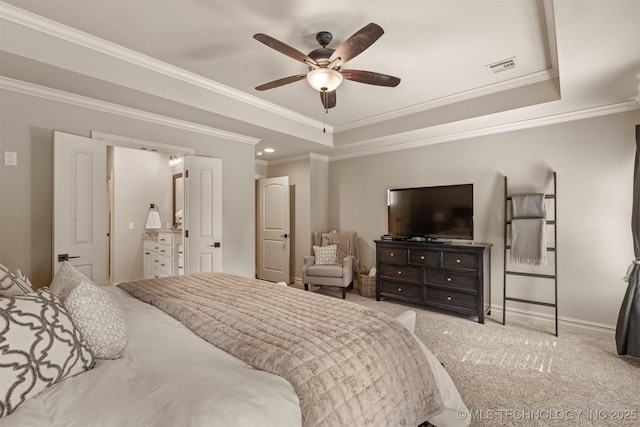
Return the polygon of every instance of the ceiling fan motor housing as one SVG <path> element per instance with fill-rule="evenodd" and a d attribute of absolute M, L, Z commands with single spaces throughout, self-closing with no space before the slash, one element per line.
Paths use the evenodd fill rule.
<path fill-rule="evenodd" d="M 332 35 L 330 32 L 326 31 L 321 31 L 316 34 L 316 39 L 317 41 L 323 48 L 327 46 L 332 40 Z"/>
<path fill-rule="evenodd" d="M 329 63 L 329 59 L 335 50 L 330 48 L 319 48 L 309 52 L 308 56 L 315 61 L 316 61 L 321 68 L 326 67 Z M 308 68 L 312 69 L 315 67 L 310 67 Z"/>

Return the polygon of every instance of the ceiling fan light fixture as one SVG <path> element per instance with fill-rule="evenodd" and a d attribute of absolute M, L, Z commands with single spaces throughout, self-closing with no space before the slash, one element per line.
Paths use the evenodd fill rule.
<path fill-rule="evenodd" d="M 307 75 L 307 79 L 310 85 L 316 90 L 320 92 L 329 92 L 333 91 L 341 84 L 343 77 L 341 73 L 333 69 L 323 68 L 318 68 L 310 71 Z"/>

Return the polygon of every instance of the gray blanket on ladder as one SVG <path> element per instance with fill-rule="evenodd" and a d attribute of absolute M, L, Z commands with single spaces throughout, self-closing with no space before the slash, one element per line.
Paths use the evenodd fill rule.
<path fill-rule="evenodd" d="M 512 262 L 517 263 L 540 265 L 546 264 L 546 224 L 545 195 L 537 193 L 535 194 L 520 194 L 512 196 L 511 245 L 510 258 Z"/>

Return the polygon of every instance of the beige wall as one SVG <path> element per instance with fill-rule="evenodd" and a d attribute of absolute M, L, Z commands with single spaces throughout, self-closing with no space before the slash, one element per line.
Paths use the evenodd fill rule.
<path fill-rule="evenodd" d="M 474 183 L 475 241 L 492 243 L 492 302 L 494 306 L 502 306 L 503 284 L 503 211 L 504 175 L 508 176 L 511 191 L 549 191 L 548 170 L 556 170 L 558 186 L 558 239 L 559 315 L 568 322 L 577 321 L 584 324 L 615 325 L 626 284 L 621 280 L 633 255 L 630 227 L 635 124 L 640 123 L 638 111 L 624 113 L 392 152 L 330 162 L 330 224 L 332 228 L 356 230 L 360 237 L 361 262 L 368 266 L 375 264 L 375 239 L 386 233 L 386 189 L 394 187 L 424 186 L 465 183 Z M 513 291 L 524 297 L 539 298 L 552 295 L 552 284 L 541 284 L 538 280 L 537 284 L 517 282 Z M 545 313 L 545 306 L 518 306 L 514 303 L 508 306 Z"/>
<path fill-rule="evenodd" d="M 311 179 L 310 192 L 310 231 L 329 231 L 329 223 L 328 219 L 329 205 L 329 163 L 327 158 L 317 156 L 313 156 L 310 160 L 310 175 Z M 305 249 L 311 254 L 309 245 Z"/>
<path fill-rule="evenodd" d="M 134 138 L 193 148 L 197 155 L 209 156 L 222 159 L 223 179 L 223 233 L 222 242 L 224 271 L 253 277 L 255 264 L 254 191 L 254 149 L 252 145 L 233 141 L 88 109 L 3 90 L 0 94 L 0 152 L 13 151 L 18 152 L 18 167 L 0 166 L 0 262 L 12 268 L 21 268 L 37 286 L 48 285 L 51 279 L 51 266 L 52 144 L 52 131 L 56 130 L 89 137 L 91 130 Z"/>

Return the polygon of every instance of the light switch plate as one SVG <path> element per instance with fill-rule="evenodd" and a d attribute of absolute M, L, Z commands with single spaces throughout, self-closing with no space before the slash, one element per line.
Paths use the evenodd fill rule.
<path fill-rule="evenodd" d="M 4 155 L 5 161 L 5 166 L 17 166 L 17 152 L 4 151 Z"/>

